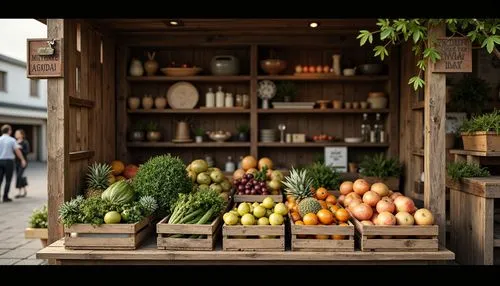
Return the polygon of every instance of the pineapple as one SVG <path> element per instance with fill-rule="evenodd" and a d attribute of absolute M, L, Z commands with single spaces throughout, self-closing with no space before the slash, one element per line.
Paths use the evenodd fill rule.
<path fill-rule="evenodd" d="M 96 162 L 88 167 L 87 180 L 87 188 L 85 192 L 85 197 L 88 198 L 93 197 L 100 196 L 109 185 L 109 178 L 111 175 L 112 170 L 111 166 L 107 164 L 97 163 Z"/>
<path fill-rule="evenodd" d="M 310 190 L 312 185 L 312 179 L 307 176 L 307 170 L 303 169 L 304 170 L 297 170 L 292 168 L 289 175 L 285 177 L 284 181 L 282 182 L 285 187 L 286 195 L 294 198 L 297 203 L 301 200 L 313 196 Z"/>

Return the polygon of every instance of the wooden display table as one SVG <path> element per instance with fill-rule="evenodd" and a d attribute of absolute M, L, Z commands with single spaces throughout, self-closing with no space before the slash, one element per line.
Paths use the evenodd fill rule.
<path fill-rule="evenodd" d="M 288 250 L 284 252 L 256 252 L 222 251 L 219 244 L 216 251 L 174 251 L 158 250 L 155 240 L 153 239 L 137 250 L 117 250 L 113 251 L 95 250 L 69 250 L 64 248 L 62 239 L 37 252 L 37 259 L 54 259 L 56 264 L 62 264 L 66 265 L 73 264 L 147 264 L 166 265 L 170 264 L 181 265 L 197 265 L 250 264 L 261 265 L 270 264 L 274 265 L 311 264 L 425 264 L 447 263 L 455 258 L 454 253 L 446 249 L 441 249 L 436 252 L 362 252 L 358 250 L 353 252 L 293 252 Z"/>
<path fill-rule="evenodd" d="M 497 159 L 500 157 L 500 152 L 490 152 L 474 151 L 470 151 L 457 149 L 453 149 L 448 152 L 454 156 L 454 161 L 457 162 L 466 161 L 470 163 L 476 163 L 482 165 L 496 165 L 500 164 L 500 160 Z"/>
<path fill-rule="evenodd" d="M 457 262 L 461 264 L 469 264 L 492 265 L 494 262 L 494 247 L 500 247 L 500 225 L 497 225 L 495 234 L 494 207 L 494 202 L 496 198 L 500 198 L 500 176 L 491 176 L 493 177 L 475 178 L 466 178 L 458 182 L 447 179 L 447 186 L 450 190 L 451 243 L 450 248 L 455 251 Z"/>

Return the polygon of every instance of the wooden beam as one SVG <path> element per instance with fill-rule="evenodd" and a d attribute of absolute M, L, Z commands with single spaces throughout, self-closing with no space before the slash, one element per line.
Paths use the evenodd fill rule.
<path fill-rule="evenodd" d="M 70 161 L 74 161 L 86 159 L 89 159 L 93 157 L 95 152 L 90 150 L 83 150 L 85 151 L 80 151 L 70 152 L 69 155 Z"/>
<path fill-rule="evenodd" d="M 65 78 L 52 78 L 48 80 L 48 98 L 47 102 L 48 118 L 47 122 L 48 158 L 48 215 L 49 235 L 48 244 L 55 242 L 63 236 L 63 229 L 58 220 L 58 214 L 59 206 L 67 199 L 66 194 L 66 190 L 69 176 L 68 172 L 69 168 L 69 136 L 67 136 L 69 128 L 69 89 Z M 70 32 L 65 25 L 68 20 L 60 19 L 47 19 L 47 36 L 50 38 L 64 38 L 64 51 L 67 52 L 71 50 L 69 46 L 70 41 L 65 40 L 69 37 Z M 68 61 L 64 61 L 63 66 L 66 76 L 72 72 L 68 70 Z"/>
<path fill-rule="evenodd" d="M 434 65 L 429 59 L 427 63 L 427 68 L 425 72 L 425 79 L 426 83 L 425 88 L 424 123 L 425 128 L 424 145 L 424 168 L 425 172 L 424 189 L 424 204 L 434 215 L 435 223 L 439 225 L 439 240 L 441 244 L 445 244 L 446 224 L 446 199 L 445 195 L 446 181 L 446 160 L 445 137 L 446 91 L 446 75 L 441 73 L 433 73 Z M 434 47 L 433 39 L 437 37 L 444 37 L 446 32 L 446 28 L 443 24 L 435 27 L 430 27 L 428 33 L 428 47 Z"/>
<path fill-rule="evenodd" d="M 96 103 L 92 100 L 84 99 L 71 96 L 69 98 L 69 104 L 70 106 L 88 108 L 93 108 L 95 104 Z"/>

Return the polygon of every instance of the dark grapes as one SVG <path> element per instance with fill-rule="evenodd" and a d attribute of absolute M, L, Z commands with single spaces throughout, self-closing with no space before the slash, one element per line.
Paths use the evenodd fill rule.
<path fill-rule="evenodd" d="M 267 196 L 268 194 L 269 196 L 269 192 L 265 191 L 266 192 L 262 192 L 262 194 Z"/>
<path fill-rule="evenodd" d="M 239 192 L 240 191 L 244 191 L 245 190 L 245 186 L 240 184 L 238 187 Z"/>
<path fill-rule="evenodd" d="M 245 177 L 246 179 L 250 179 L 254 178 L 253 174 L 246 174 Z"/>
<path fill-rule="evenodd" d="M 250 193 L 251 195 L 255 195 L 256 193 L 256 191 L 255 190 L 251 190 Z"/>
<path fill-rule="evenodd" d="M 247 183 L 245 187 L 247 189 L 251 189 L 252 188 L 252 184 L 251 183 Z"/>
<path fill-rule="evenodd" d="M 268 192 L 268 189 L 266 187 L 262 187 L 261 190 L 263 193 L 266 192 Z"/>
<path fill-rule="evenodd" d="M 265 187 L 266 185 L 266 183 L 264 182 L 260 182 L 260 187 Z"/>
<path fill-rule="evenodd" d="M 253 189 L 254 187 L 254 190 L 258 191 L 262 189 L 261 188 L 260 184 L 256 184 L 258 185 L 254 185 Z"/>
<path fill-rule="evenodd" d="M 246 183 L 247 185 L 248 180 L 244 178 L 242 179 L 241 180 L 241 184 L 245 185 Z"/>
<path fill-rule="evenodd" d="M 250 189 L 246 189 L 244 193 L 247 195 L 249 195 L 251 193 Z"/>

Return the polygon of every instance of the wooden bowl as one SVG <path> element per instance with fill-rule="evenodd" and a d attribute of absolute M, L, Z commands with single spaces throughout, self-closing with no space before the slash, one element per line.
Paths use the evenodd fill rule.
<path fill-rule="evenodd" d="M 262 70 L 271 75 L 276 75 L 282 72 L 286 69 L 287 63 L 286 65 L 286 61 L 277 59 L 266 59 L 268 60 L 263 60 L 260 62 Z"/>
<path fill-rule="evenodd" d="M 202 71 L 202 69 L 197 67 L 189 68 L 167 67 L 169 68 L 162 68 L 161 70 L 165 75 L 170 76 L 175 76 L 179 77 L 186 76 L 193 76 L 197 74 Z"/>

